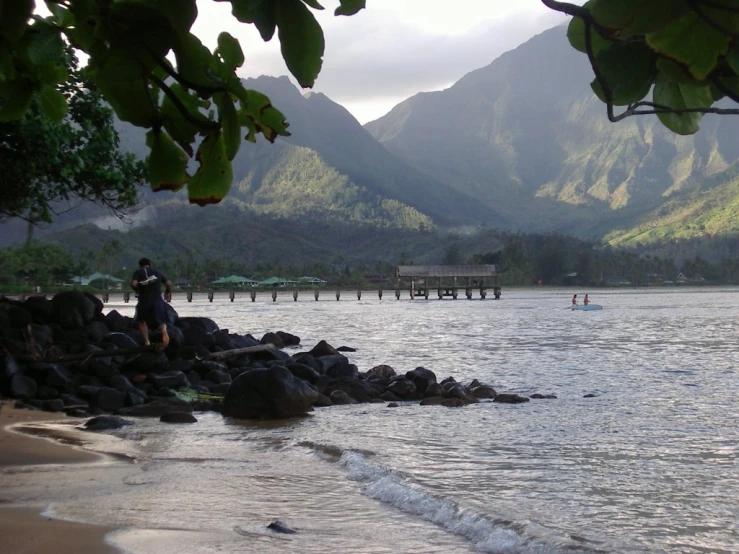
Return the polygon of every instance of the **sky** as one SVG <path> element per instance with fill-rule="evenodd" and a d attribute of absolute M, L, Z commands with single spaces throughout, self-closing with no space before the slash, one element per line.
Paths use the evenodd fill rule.
<path fill-rule="evenodd" d="M 540 32 L 567 21 L 566 16 L 548 9 L 538 0 L 367 0 L 367 8 L 350 17 L 333 15 L 339 0 L 319 0 L 325 11 L 312 10 L 324 30 L 326 45 L 322 70 L 312 90 L 323 93 L 346 108 L 361 124 L 379 118 L 400 102 L 420 92 L 446 89 L 470 71 L 486 66 L 503 53 L 514 48 Z M 238 72 L 241 77 L 276 76 L 288 75 L 297 87 L 281 56 L 277 36 L 265 44 L 254 25 L 239 23 L 231 14 L 228 1 L 197 0 L 199 15 L 191 31 L 212 50 L 216 47 L 218 34 L 225 30 L 239 40 L 246 58 L 245 64 Z M 37 13 L 48 15 L 43 2 L 37 1 Z"/>
<path fill-rule="evenodd" d="M 514 48 L 540 32 L 567 21 L 564 15 L 548 9 L 538 0 L 367 0 L 367 8 L 350 17 L 332 15 L 339 0 L 318 0 L 326 9 L 321 12 L 313 11 L 324 30 L 326 45 L 322 70 L 312 90 L 323 93 L 346 108 L 362 123 L 377 119 L 403 100 L 420 92 L 445 89 L 472 70 L 488 65 L 501 54 Z M 230 3 L 198 0 L 199 16 L 192 30 L 210 49 L 215 48 L 218 34 L 226 30 L 239 40 L 247 60 L 239 72 L 241 77 L 277 76 L 290 75 L 280 54 L 277 36 L 265 44 L 254 26 L 240 23 L 230 14 Z"/>

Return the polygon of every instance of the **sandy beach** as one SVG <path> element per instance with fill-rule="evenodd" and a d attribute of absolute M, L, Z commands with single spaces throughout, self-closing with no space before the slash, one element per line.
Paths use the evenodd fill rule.
<path fill-rule="evenodd" d="M 61 521 L 42 515 L 48 506 L 37 501 L 28 503 L 21 499 L 7 496 L 6 484 L 16 476 L 15 471 L 22 467 L 25 475 L 35 467 L 41 468 L 50 464 L 63 465 L 101 461 L 101 456 L 75 447 L 73 438 L 60 437 L 67 445 L 56 440 L 40 436 L 32 436 L 11 429 L 20 423 L 30 425 L 59 420 L 79 422 L 63 415 L 39 411 L 14 409 L 5 402 L 0 409 L 0 552 L 19 554 L 42 554 L 46 553 L 65 554 L 111 554 L 119 551 L 103 542 L 105 535 L 115 529 L 100 526 Z"/>

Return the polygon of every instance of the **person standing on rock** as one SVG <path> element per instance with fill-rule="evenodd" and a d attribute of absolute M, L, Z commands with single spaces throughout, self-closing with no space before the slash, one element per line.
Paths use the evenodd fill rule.
<path fill-rule="evenodd" d="M 139 268 L 134 272 L 130 284 L 132 288 L 139 296 L 134 319 L 146 345 L 150 345 L 148 324 L 158 328 L 162 335 L 161 348 L 166 348 L 169 342 L 169 338 L 166 323 L 166 309 L 165 302 L 171 302 L 171 291 L 172 283 L 159 271 L 151 267 L 151 261 L 147 258 L 142 258 L 139 262 Z M 161 291 L 162 283 L 165 287 L 164 299 Z"/>

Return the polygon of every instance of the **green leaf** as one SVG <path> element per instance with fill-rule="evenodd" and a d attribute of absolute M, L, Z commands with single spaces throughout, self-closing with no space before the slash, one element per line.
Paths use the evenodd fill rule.
<path fill-rule="evenodd" d="M 313 8 L 317 10 L 322 10 L 325 8 L 316 1 L 318 0 L 303 0 L 304 3 Z"/>
<path fill-rule="evenodd" d="M 199 147 L 197 156 L 200 166 L 188 184 L 189 202 L 203 206 L 220 202 L 228 194 L 233 178 L 232 166 L 226 155 L 223 137 L 220 131 L 207 135 Z"/>
<path fill-rule="evenodd" d="M 3 83 L 0 87 L 0 122 L 4 122 L 18 120 L 22 118 L 28 110 L 34 95 L 34 88 L 31 82 L 25 79 L 18 79 Z"/>
<path fill-rule="evenodd" d="M 47 61 L 37 65 L 33 69 L 33 75 L 37 78 L 39 82 L 52 86 L 60 84 L 67 81 L 69 77 L 69 73 L 64 65 L 60 63 Z"/>
<path fill-rule="evenodd" d="M 654 103 L 676 110 L 700 108 L 710 108 L 713 103 L 710 87 L 706 85 L 693 85 L 677 83 L 669 80 L 661 74 L 658 74 L 653 93 Z M 675 113 L 657 113 L 658 117 L 663 124 L 677 134 L 687 135 L 696 133 L 700 128 L 700 121 L 703 115 L 701 112 L 679 114 Z"/>
<path fill-rule="evenodd" d="M 340 0 L 340 6 L 335 10 L 334 15 L 337 16 L 342 15 L 346 16 L 350 16 L 355 14 L 366 6 L 366 0 Z"/>
<path fill-rule="evenodd" d="M 613 43 L 606 49 L 601 51 L 596 57 L 596 63 L 602 75 L 606 80 L 612 92 L 612 104 L 617 105 L 628 105 L 644 98 L 650 90 L 654 73 L 654 55 L 644 44 L 635 42 L 625 44 Z M 602 101 L 608 101 L 597 79 L 590 85 Z"/>
<path fill-rule="evenodd" d="M 188 32 L 198 17 L 198 12 L 195 0 L 147 0 L 147 3 L 160 11 L 163 15 L 178 32 Z"/>
<path fill-rule="evenodd" d="M 299 0 L 281 0 L 277 5 L 276 19 L 282 54 L 288 68 L 302 87 L 312 87 L 321 69 L 325 44 L 322 29 L 309 9 Z"/>
<path fill-rule="evenodd" d="M 46 0 L 47 9 L 51 12 L 56 25 L 64 29 L 73 26 L 75 22 L 74 14 L 69 10 L 52 1 Z"/>
<path fill-rule="evenodd" d="M 230 96 L 226 93 L 218 93 L 214 96 L 214 100 L 219 110 L 219 118 L 222 125 L 222 129 L 224 140 L 225 150 L 228 160 L 233 160 L 237 153 L 241 145 L 241 127 L 235 106 Z"/>
<path fill-rule="evenodd" d="M 169 96 L 165 95 L 162 102 L 160 113 L 164 127 L 172 137 L 189 156 L 193 156 L 192 145 L 199 130 L 200 129 L 189 120 L 194 120 L 205 126 L 213 123 L 199 111 L 207 104 L 195 95 L 190 93 L 177 83 L 173 83 L 169 86 L 171 91 L 187 111 L 189 119 L 187 119 Z"/>
<path fill-rule="evenodd" d="M 48 85 L 42 85 L 37 98 L 40 107 L 42 111 L 50 121 L 57 123 L 61 122 L 67 114 L 68 105 L 65 96 L 53 87 Z"/>
<path fill-rule="evenodd" d="M 668 80 L 675 82 L 689 84 L 695 84 L 696 82 L 694 78 L 689 73 L 686 66 L 683 66 L 671 60 L 664 58 L 659 58 L 656 63 L 657 70 L 663 74 Z"/>
<path fill-rule="evenodd" d="M 574 17 L 571 21 L 568 27 L 567 36 L 570 43 L 575 49 L 583 53 L 587 53 L 585 26 L 584 20 L 579 17 Z M 591 44 L 594 55 L 609 47 L 611 43 L 611 41 L 601 36 L 595 28 L 591 28 Z"/>
<path fill-rule="evenodd" d="M 726 56 L 726 60 L 728 65 L 732 70 L 735 74 L 739 75 L 739 43 L 735 43 Z"/>
<path fill-rule="evenodd" d="M 39 24 L 37 23 L 31 27 L 29 34 L 30 41 L 28 45 L 27 52 L 29 59 L 32 64 L 38 64 L 42 62 L 49 61 L 57 62 L 62 58 L 64 46 L 59 29 L 47 23 Z"/>
<path fill-rule="evenodd" d="M 218 45 L 217 54 L 219 54 L 227 68 L 229 72 L 234 72 L 236 68 L 238 68 L 242 66 L 245 60 L 244 55 L 238 40 L 228 33 L 223 32 L 218 35 Z"/>
<path fill-rule="evenodd" d="M 177 70 L 183 79 L 199 87 L 210 88 L 223 86 L 223 81 L 218 78 L 216 68 L 217 60 L 214 56 L 202 43 L 199 39 L 190 33 L 179 36 L 173 47 L 177 63 Z"/>
<path fill-rule="evenodd" d="M 254 23 L 261 35 L 264 41 L 269 41 L 273 37 L 276 26 L 276 2 L 272 0 L 231 0 L 232 8 L 232 13 L 239 21 L 247 23 Z"/>
<path fill-rule="evenodd" d="M 32 14 L 35 4 L 34 0 L 3 0 L 0 4 L 0 35 L 5 37 L 11 42 L 15 42 L 21 38 L 25 33 L 27 29 L 27 24 Z"/>
<path fill-rule="evenodd" d="M 692 12 L 663 29 L 646 35 L 647 44 L 657 52 L 679 63 L 687 65 L 690 72 L 696 79 L 703 80 L 714 70 L 720 57 L 727 54 L 731 38 L 703 21 L 696 13 Z"/>
<path fill-rule="evenodd" d="M 690 6 L 683 0 L 595 0 L 586 6 L 599 24 L 611 29 L 618 30 L 619 36 L 640 35 L 659 30 L 684 15 L 691 12 Z"/>
<path fill-rule="evenodd" d="M 97 69 L 88 69 L 88 73 L 113 109 L 121 120 L 127 121 L 139 127 L 150 128 L 155 126 L 159 121 L 158 109 L 154 102 L 154 96 L 146 81 L 142 79 L 127 81 L 111 81 L 99 75 Z"/>
<path fill-rule="evenodd" d="M 188 156 L 174 142 L 169 135 L 161 130 L 150 130 L 146 135 L 146 144 L 151 149 L 146 161 L 147 167 L 147 178 L 155 192 L 162 190 L 179 190 L 188 180 L 187 168 Z"/>

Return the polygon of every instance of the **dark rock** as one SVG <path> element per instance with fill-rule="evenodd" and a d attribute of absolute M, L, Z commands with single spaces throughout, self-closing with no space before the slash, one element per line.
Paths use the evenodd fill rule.
<path fill-rule="evenodd" d="M 336 402 L 333 397 L 333 392 L 337 390 L 344 392 L 356 401 L 363 403 L 370 402 L 381 397 L 383 390 L 370 381 L 364 381 L 348 378 L 340 378 L 331 381 L 325 390 L 325 394 L 329 395 L 332 401 Z"/>
<path fill-rule="evenodd" d="M 597 397 L 597 395 L 593 393 L 589 393 L 584 395 L 583 394 L 583 398 L 593 398 Z"/>
<path fill-rule="evenodd" d="M 228 372 L 228 367 L 224 363 L 216 361 L 208 360 L 203 360 L 203 361 L 194 363 L 192 366 L 192 370 L 196 371 L 203 379 L 212 372 Z"/>
<path fill-rule="evenodd" d="M 324 394 L 319 392 L 318 395 L 317 399 L 314 404 L 315 407 L 328 407 L 333 405 L 333 404 L 330 398 Z"/>
<path fill-rule="evenodd" d="M 293 334 L 282 331 L 277 331 L 277 335 L 281 338 L 283 345 L 287 347 L 294 346 L 298 346 L 300 343 L 300 338 Z"/>
<path fill-rule="evenodd" d="M 31 326 L 31 333 L 36 345 L 43 349 L 52 343 L 54 339 L 53 336 L 53 332 L 50 326 L 34 323 Z"/>
<path fill-rule="evenodd" d="M 356 349 L 348 346 L 341 346 L 337 348 L 338 353 L 339 352 L 356 352 Z"/>
<path fill-rule="evenodd" d="M 110 310 L 103 318 L 103 322 L 111 332 L 123 332 L 130 328 L 132 324 L 132 319 L 122 315 L 117 310 Z"/>
<path fill-rule="evenodd" d="M 396 408 L 400 406 L 395 402 L 389 402 L 386 407 L 391 408 Z"/>
<path fill-rule="evenodd" d="M 227 383 L 232 383 L 232 377 L 228 372 L 216 369 L 209 372 L 204 379 L 214 382 L 218 384 Z"/>
<path fill-rule="evenodd" d="M 103 340 L 109 333 L 109 328 L 103 323 L 98 321 L 94 321 L 87 324 L 86 329 L 89 339 L 92 343 L 96 344 L 100 344 Z"/>
<path fill-rule="evenodd" d="M 33 398 L 37 393 L 37 385 L 36 381 L 20 372 L 16 372 L 11 376 L 7 384 L 7 394 L 13 398 L 26 399 Z"/>
<path fill-rule="evenodd" d="M 529 402 L 529 398 L 517 394 L 511 393 L 500 393 L 495 397 L 494 401 L 504 403 L 518 403 Z"/>
<path fill-rule="evenodd" d="M 382 378 L 387 378 L 395 376 L 396 374 L 395 370 L 389 365 L 382 364 L 376 366 L 372 368 L 367 372 L 368 376 L 374 376 Z"/>
<path fill-rule="evenodd" d="M 125 404 L 125 393 L 116 389 L 108 387 L 101 387 L 96 393 L 93 400 L 91 398 L 91 405 L 107 412 L 114 412 L 122 408 Z"/>
<path fill-rule="evenodd" d="M 111 345 L 116 349 L 126 349 L 138 346 L 138 344 L 133 338 L 126 334 L 121 332 L 113 332 L 115 333 L 110 333 L 104 338 L 105 343 L 109 343 Z"/>
<path fill-rule="evenodd" d="M 158 388 L 166 388 L 175 389 L 189 386 L 189 383 L 185 374 L 181 372 L 171 371 L 165 373 L 155 374 L 147 374 L 147 380 L 152 383 Z"/>
<path fill-rule="evenodd" d="M 478 399 L 473 396 L 466 391 L 460 384 L 454 384 L 450 383 L 450 384 L 444 386 L 441 388 L 445 389 L 444 394 L 445 398 L 455 398 L 461 400 L 467 404 L 476 403 L 478 402 Z"/>
<path fill-rule="evenodd" d="M 43 296 L 31 296 L 25 301 L 24 306 L 32 314 L 33 318 L 37 323 L 46 324 L 52 320 L 54 316 L 54 308 L 51 300 L 46 298 Z"/>
<path fill-rule="evenodd" d="M 220 329 L 212 334 L 215 342 L 215 345 L 224 350 L 231 350 L 236 348 L 231 340 L 228 330 L 224 329 Z"/>
<path fill-rule="evenodd" d="M 273 531 L 280 533 L 289 534 L 294 534 L 298 532 L 291 528 L 284 523 L 279 520 L 276 520 L 268 525 L 267 528 Z"/>
<path fill-rule="evenodd" d="M 57 294 L 52 298 L 52 304 L 54 311 L 54 319 L 64 328 L 70 329 L 82 327 L 93 320 L 96 312 L 96 305 L 83 293 L 76 291 L 65 291 Z"/>
<path fill-rule="evenodd" d="M 216 384 L 209 389 L 211 393 L 215 394 L 224 395 L 227 393 L 232 383 L 220 383 Z"/>
<path fill-rule="evenodd" d="M 487 385 L 479 385 L 467 390 L 476 398 L 493 399 L 497 396 L 497 392 L 491 387 Z"/>
<path fill-rule="evenodd" d="M 413 382 L 416 387 L 416 389 L 419 394 L 423 394 L 430 385 L 436 383 L 436 376 L 432 371 L 422 367 L 417 367 L 417 368 L 405 374 L 406 379 Z"/>
<path fill-rule="evenodd" d="M 410 399 L 415 397 L 417 393 L 415 385 L 412 381 L 409 381 L 402 377 L 393 381 L 387 386 L 387 391 L 402 399 Z"/>
<path fill-rule="evenodd" d="M 557 399 L 557 396 L 553 394 L 549 394 L 545 395 L 539 393 L 535 393 L 530 396 L 531 399 Z"/>
<path fill-rule="evenodd" d="M 401 400 L 398 396 L 389 391 L 385 391 L 380 397 L 381 400 L 387 401 L 396 402 Z"/>
<path fill-rule="evenodd" d="M 125 426 L 134 425 L 133 421 L 126 420 L 120 417 L 108 415 L 104 415 L 92 418 L 86 422 L 84 424 L 85 429 L 91 431 L 99 431 L 120 429 Z"/>
<path fill-rule="evenodd" d="M 33 321 L 33 317 L 30 311 L 21 306 L 10 306 L 8 310 L 8 321 L 11 327 L 21 329 L 31 325 Z"/>
<path fill-rule="evenodd" d="M 210 353 L 208 349 L 201 345 L 193 346 L 185 345 L 179 349 L 177 354 L 181 358 L 185 360 L 194 360 L 206 358 Z"/>
<path fill-rule="evenodd" d="M 443 387 L 449 383 L 456 384 L 456 380 L 452 377 L 451 376 L 442 380 L 440 383 L 442 386 Z"/>
<path fill-rule="evenodd" d="M 20 368 L 12 355 L 7 352 L 0 352 L 0 390 L 6 394 L 9 394 L 10 390 L 10 382 L 13 375 L 20 372 Z"/>
<path fill-rule="evenodd" d="M 94 308 L 93 317 L 90 319 L 95 319 L 95 317 L 101 315 L 104 308 L 104 304 L 101 299 L 93 294 L 88 292 L 84 292 L 85 297 L 93 304 Z"/>
<path fill-rule="evenodd" d="M 146 404 L 126 407 L 118 410 L 118 414 L 123 415 L 145 417 L 161 417 L 163 414 L 171 412 L 181 412 L 192 413 L 192 406 L 187 402 L 176 397 L 170 397 L 168 398 L 158 398 Z"/>
<path fill-rule="evenodd" d="M 143 352 L 121 366 L 120 370 L 125 373 L 133 374 L 140 373 L 155 373 L 167 371 L 169 368 L 169 360 L 163 352 L 159 351 Z"/>
<path fill-rule="evenodd" d="M 304 414 L 310 410 L 318 395 L 317 391 L 304 381 L 293 376 L 287 368 L 277 366 L 266 369 L 257 369 L 243 373 L 232 384 L 224 399 L 222 413 L 227 416 L 248 419 L 268 419 L 292 417 Z"/>
<path fill-rule="evenodd" d="M 336 349 L 323 340 L 320 340 L 308 353 L 317 358 L 324 356 L 331 355 L 335 355 L 340 354 Z"/>
<path fill-rule="evenodd" d="M 281 336 L 273 332 L 269 332 L 264 335 L 260 341 L 261 344 L 271 344 L 278 348 L 283 348 L 285 345 Z"/>
<path fill-rule="evenodd" d="M 303 353 L 298 353 L 292 356 L 292 363 L 299 363 L 308 366 L 320 375 L 324 375 L 325 371 L 323 366 L 313 355 L 306 352 L 301 352 Z"/>
<path fill-rule="evenodd" d="M 329 395 L 331 402 L 335 405 L 339 405 L 358 404 L 358 401 L 351 397 L 345 392 L 342 390 L 333 390 Z"/>
<path fill-rule="evenodd" d="M 109 383 L 112 387 L 122 391 L 130 390 L 135 388 L 129 379 L 122 375 L 114 375 L 110 378 Z"/>
<path fill-rule="evenodd" d="M 288 363 L 287 367 L 291 372 L 295 376 L 308 382 L 312 384 L 317 382 L 320 376 L 314 369 L 309 366 L 302 363 Z"/>
<path fill-rule="evenodd" d="M 64 403 L 60 398 L 53 399 L 47 400 L 43 403 L 42 408 L 44 411 L 55 412 L 60 412 L 64 410 Z"/>
<path fill-rule="evenodd" d="M 182 329 L 185 329 L 191 327 L 197 327 L 209 334 L 211 334 L 219 330 L 218 325 L 211 319 L 203 317 L 179 317 L 177 320 L 176 325 Z"/>
<path fill-rule="evenodd" d="M 60 398 L 64 403 L 65 407 L 75 406 L 76 407 L 82 406 L 86 407 L 88 406 L 88 402 L 74 395 L 66 393 L 61 393 Z"/>
<path fill-rule="evenodd" d="M 191 326 L 182 330 L 183 344 L 187 346 L 205 346 L 210 341 L 214 341 L 213 337 L 203 329 L 197 326 Z"/>
<path fill-rule="evenodd" d="M 168 413 L 165 413 L 160 416 L 160 421 L 166 423 L 173 423 L 177 424 L 182 423 L 196 423 L 197 419 L 190 413 L 178 412 L 172 412 Z"/>
<path fill-rule="evenodd" d="M 51 387 L 44 385 L 38 386 L 37 397 L 44 400 L 48 400 L 55 399 L 60 397 L 59 391 Z"/>
<path fill-rule="evenodd" d="M 433 383 L 429 385 L 424 393 L 425 398 L 426 397 L 443 396 L 443 390 L 442 386 L 438 383 Z"/>
<path fill-rule="evenodd" d="M 139 389 L 134 388 L 125 390 L 125 406 L 128 407 L 134 406 L 138 406 L 142 405 L 146 403 L 148 399 L 147 394 Z"/>

